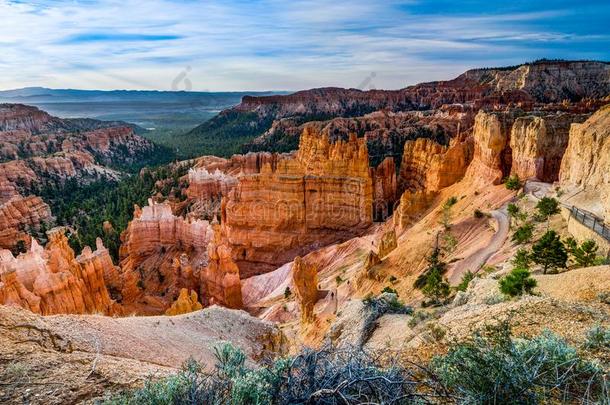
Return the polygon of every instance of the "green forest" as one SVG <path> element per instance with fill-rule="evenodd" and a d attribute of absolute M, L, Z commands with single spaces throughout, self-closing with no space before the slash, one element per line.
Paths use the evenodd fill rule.
<path fill-rule="evenodd" d="M 141 206 L 147 205 L 147 199 L 158 192 L 166 193 L 178 184 L 180 177 L 184 176 L 188 170 L 189 165 L 167 165 L 152 169 L 143 169 L 139 175 L 127 175 L 119 180 L 103 178 L 84 186 L 73 178 L 63 182 L 51 180 L 36 192 L 50 205 L 52 212 L 56 219 L 54 224 L 48 225 L 68 226 L 75 231 L 70 234 L 69 241 L 71 246 L 78 255 L 85 246 L 89 246 L 95 249 L 95 239 L 100 236 L 116 264 L 119 257 L 120 235 L 126 228 L 133 215 L 134 204 Z M 159 180 L 164 180 L 162 189 L 158 190 L 155 186 Z M 112 225 L 112 229 L 103 230 L 105 221 Z"/>

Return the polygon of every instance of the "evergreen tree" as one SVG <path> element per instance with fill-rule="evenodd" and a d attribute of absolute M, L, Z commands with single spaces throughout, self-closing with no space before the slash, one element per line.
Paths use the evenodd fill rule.
<path fill-rule="evenodd" d="M 449 295 L 450 289 L 448 282 L 443 277 L 439 268 L 434 268 L 428 275 L 426 279 L 426 283 L 422 290 L 425 296 L 431 299 L 433 303 L 438 303 Z"/>
<path fill-rule="evenodd" d="M 543 274 L 546 274 L 549 269 L 565 268 L 568 257 L 566 249 L 555 231 L 549 230 L 544 234 L 540 240 L 533 245 L 532 249 L 531 260 L 535 263 L 543 266 Z"/>
<path fill-rule="evenodd" d="M 522 295 L 526 293 L 531 294 L 537 284 L 536 280 L 532 278 L 530 272 L 526 269 L 516 267 L 510 273 L 500 280 L 500 291 L 506 295 L 513 296 Z"/>
<path fill-rule="evenodd" d="M 512 261 L 512 264 L 517 268 L 523 268 L 528 269 L 530 268 L 531 260 L 530 253 L 525 249 L 520 248 L 516 253 Z"/>
<path fill-rule="evenodd" d="M 547 228 L 548 226 L 548 222 L 551 216 L 559 213 L 559 202 L 554 198 L 544 197 L 537 203 L 536 207 L 540 216 L 547 220 Z"/>
<path fill-rule="evenodd" d="M 571 255 L 575 263 L 580 267 L 589 267 L 595 264 L 597 258 L 597 254 L 599 247 L 595 241 L 590 239 L 583 241 L 579 246 L 575 239 L 570 237 L 565 242 L 567 252 Z"/>

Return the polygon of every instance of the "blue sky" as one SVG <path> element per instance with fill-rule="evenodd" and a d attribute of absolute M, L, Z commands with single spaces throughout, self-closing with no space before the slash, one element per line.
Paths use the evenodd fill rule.
<path fill-rule="evenodd" d="M 507 1 L 447 1 L 277 0 L 219 0 L 207 1 L 185 0 L 48 0 L 20 1 L 0 0 L 0 89 L 34 86 L 94 89 L 133 89 L 254 90 L 293 90 L 324 86 L 398 88 L 424 81 L 449 79 L 472 67 L 511 65 L 540 58 L 590 59 L 610 60 L 610 1 L 519 0 Z"/>

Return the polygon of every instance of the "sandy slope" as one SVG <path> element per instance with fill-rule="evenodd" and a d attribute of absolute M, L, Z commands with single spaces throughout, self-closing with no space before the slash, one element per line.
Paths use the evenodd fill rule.
<path fill-rule="evenodd" d="M 177 369 L 191 356 L 207 367 L 213 367 L 215 360 L 212 348 L 222 341 L 229 341 L 244 350 L 252 360 L 281 350 L 283 340 L 280 331 L 273 325 L 250 316 L 245 312 L 216 307 L 174 317 L 163 316 L 116 318 L 100 316 L 86 316 L 68 315 L 41 317 L 27 311 L 10 307 L 0 306 L 0 380 L 7 383 L 0 385 L 0 403 L 14 401 L 23 398 L 36 403 L 36 394 L 44 394 L 44 403 L 71 403 L 136 384 L 141 384 L 149 375 L 162 375 Z M 26 379 L 14 370 L 28 370 Z"/>

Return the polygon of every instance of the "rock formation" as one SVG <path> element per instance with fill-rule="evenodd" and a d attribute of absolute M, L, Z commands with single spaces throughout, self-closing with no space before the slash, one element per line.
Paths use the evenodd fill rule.
<path fill-rule="evenodd" d="M 372 183 L 369 172 L 366 142 L 353 136 L 347 141 L 330 142 L 328 136 L 308 128 L 302 134 L 298 154 L 293 158 L 283 156 L 274 165 L 264 163 L 260 173 L 240 176 L 238 185 L 223 202 L 222 222 L 228 242 L 232 249 L 232 255 L 240 270 L 241 277 L 245 278 L 272 270 L 276 267 L 321 246 L 354 236 L 372 224 Z"/>
<path fill-rule="evenodd" d="M 420 138 L 414 141 L 405 142 L 400 172 L 399 185 L 400 190 L 436 192 L 443 188 L 451 185 L 462 179 L 471 161 L 473 148 L 471 140 L 461 136 L 453 139 L 448 146 L 441 145 L 432 140 L 425 138 Z"/>
<path fill-rule="evenodd" d="M 375 221 L 383 221 L 393 213 L 394 204 L 397 198 L 397 180 L 395 163 L 393 157 L 387 157 L 375 168 L 370 168 L 370 174 L 373 184 L 373 208 Z"/>
<path fill-rule="evenodd" d="M 108 252 L 98 239 L 96 252 L 88 248 L 76 259 L 62 228 L 55 228 L 47 232 L 49 240 L 44 250 L 34 239 L 31 243 L 31 249 L 15 258 L 8 250 L 0 251 L 0 270 L 2 282 L 0 286 L 0 304 L 20 306 L 44 315 L 68 313 L 77 314 L 89 313 L 120 314 L 120 309 L 110 297 L 105 282 L 105 273 L 112 274 L 115 270 Z"/>
<path fill-rule="evenodd" d="M 379 258 L 383 258 L 393 251 L 397 246 L 397 242 L 396 233 L 393 229 L 383 234 L 381 238 L 379 243 L 378 254 Z"/>
<path fill-rule="evenodd" d="M 605 106 L 581 124 L 573 124 L 570 130 L 568 146 L 562 160 L 559 178 L 562 185 L 575 186 L 580 188 L 590 194 L 590 198 L 601 200 L 602 211 L 606 222 L 610 223 L 610 106 Z"/>
<path fill-rule="evenodd" d="M 174 302 L 168 310 L 166 310 L 165 314 L 170 316 L 183 314 L 192 312 L 203 309 L 203 307 L 199 301 L 196 291 L 190 291 L 190 294 L 188 289 L 184 288 L 180 290 L 179 296 Z"/>
<path fill-rule="evenodd" d="M 225 196 L 236 186 L 237 182 L 236 178 L 228 174 L 226 174 L 217 168 L 211 173 L 205 168 L 193 168 L 189 170 L 188 177 L 189 185 L 186 192 L 188 198 L 205 200 Z"/>
<path fill-rule="evenodd" d="M 150 198 L 148 204 L 142 209 L 136 206 L 133 219 L 121 236 L 122 244 L 120 250 L 122 272 L 120 285 L 114 287 L 121 289 L 123 304 L 142 303 L 154 312 L 164 311 L 178 295 L 181 288 L 199 290 L 199 273 L 206 263 L 208 243 L 211 239 L 212 233 L 208 221 L 184 219 L 173 215 L 169 203 L 156 203 Z"/>
<path fill-rule="evenodd" d="M 378 264 L 381 263 L 381 259 L 380 259 L 378 254 L 371 250 L 368 254 L 365 261 L 364 266 L 365 271 L 367 271 Z"/>
<path fill-rule="evenodd" d="M 300 305 L 301 321 L 304 323 L 308 323 L 314 320 L 314 307 L 318 297 L 318 280 L 317 269 L 315 265 L 304 261 L 299 255 L 294 260 L 292 268 L 292 283 L 294 287 L 294 292 Z"/>
<path fill-rule="evenodd" d="M 403 231 L 411 224 L 415 222 L 419 215 L 429 208 L 437 193 L 424 191 L 414 191 L 416 192 L 405 191 L 402 195 L 398 206 L 394 214 L 393 223 L 399 233 Z"/>
<path fill-rule="evenodd" d="M 32 196 L 27 197 L 16 197 L 5 203 L 0 205 L 0 248 L 13 249 L 19 241 L 23 241 L 24 245 L 28 246 L 31 238 L 28 231 L 35 231 L 40 230 L 42 225 L 50 222 L 52 218 L 51 212 L 49 207 L 40 197 Z"/>
<path fill-rule="evenodd" d="M 512 151 L 512 163 L 511 174 L 518 176 L 521 180 L 536 179 L 546 182 L 553 182 L 558 180 L 561 161 L 568 143 L 570 124 L 584 121 L 588 115 L 563 113 L 540 116 L 531 115 L 524 117 L 517 118 L 512 127 L 510 138 L 510 147 Z"/>
<path fill-rule="evenodd" d="M 476 184 L 484 185 L 487 184 L 499 184 L 510 172 L 512 161 L 512 156 L 510 146 L 510 134 L 512 126 L 518 112 L 509 111 L 507 112 L 487 112 L 481 111 L 476 116 L 473 130 L 474 142 L 474 152 L 473 159 L 466 173 L 466 178 Z"/>
<path fill-rule="evenodd" d="M 231 250 L 222 234 L 222 230 L 219 223 L 213 224 L 214 236 L 208 247 L 208 252 L 209 264 L 201 274 L 201 296 L 206 305 L 212 305 L 217 304 L 231 308 L 242 308 L 243 306 L 239 268 L 232 259 Z"/>

